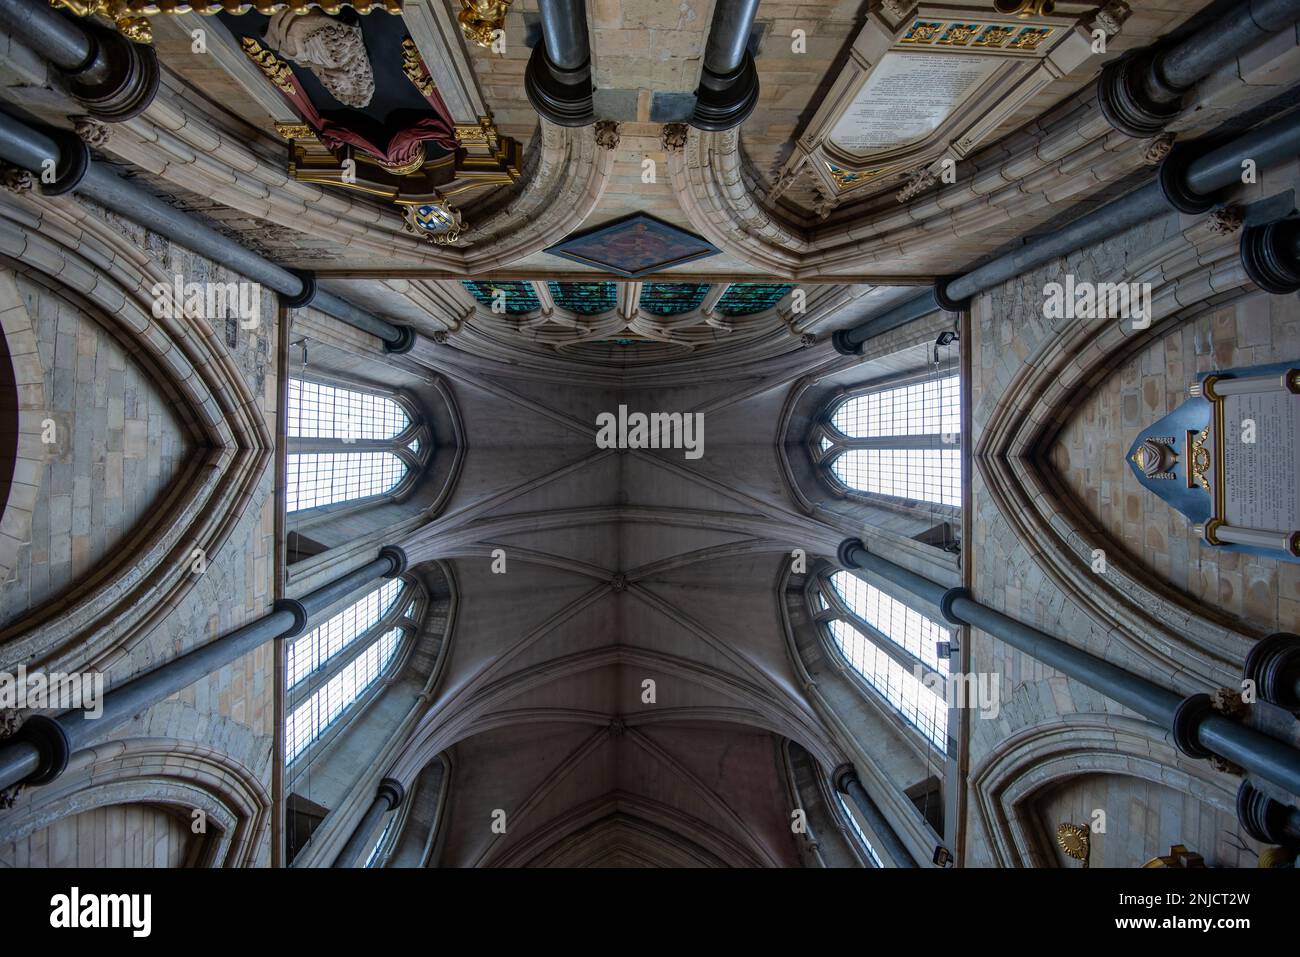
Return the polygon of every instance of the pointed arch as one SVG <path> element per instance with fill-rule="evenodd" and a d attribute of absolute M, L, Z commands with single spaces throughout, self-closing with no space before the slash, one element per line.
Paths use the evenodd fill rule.
<path fill-rule="evenodd" d="M 157 622 L 166 617 L 200 579 L 190 571 L 196 552 L 210 558 L 218 553 L 253 500 L 272 458 L 273 440 L 257 400 L 216 329 L 204 319 L 189 315 L 154 317 L 154 288 L 170 286 L 172 278 L 124 232 L 98 216 L 93 208 L 66 197 L 52 199 L 28 194 L 24 199 L 0 201 L 0 251 L 14 267 L 130 344 L 132 354 L 175 405 L 176 412 L 201 449 L 170 489 L 167 501 L 93 572 L 54 600 L 0 631 L 0 660 L 55 670 L 107 670 L 126 658 Z"/>

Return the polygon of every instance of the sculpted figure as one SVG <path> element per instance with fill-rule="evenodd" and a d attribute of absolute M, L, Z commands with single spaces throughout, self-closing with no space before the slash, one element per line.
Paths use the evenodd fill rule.
<path fill-rule="evenodd" d="M 373 73 L 360 28 L 337 20 L 317 11 L 299 15 L 286 8 L 271 17 L 266 30 L 266 45 L 296 64 L 310 70 L 335 99 L 350 107 L 364 108 L 371 102 L 375 87 Z"/>

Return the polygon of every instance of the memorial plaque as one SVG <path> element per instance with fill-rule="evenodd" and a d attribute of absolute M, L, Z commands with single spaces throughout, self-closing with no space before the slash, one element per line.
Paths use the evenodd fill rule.
<path fill-rule="evenodd" d="M 1224 520 L 1228 525 L 1259 529 L 1288 530 L 1300 528 L 1300 396 L 1280 391 L 1229 395 L 1224 398 Z M 1254 441 L 1243 441 L 1245 435 Z"/>
<path fill-rule="evenodd" d="M 980 55 L 889 52 L 876 66 L 830 134 L 830 140 L 837 148 L 859 156 L 913 144 L 931 135 L 994 73 L 1000 63 L 994 58 Z"/>
<path fill-rule="evenodd" d="M 1189 399 L 1138 436 L 1129 452 L 1128 461 L 1140 483 L 1191 519 L 1196 533 L 1213 546 L 1300 561 L 1300 364 L 1285 363 L 1207 373 L 1191 387 Z"/>

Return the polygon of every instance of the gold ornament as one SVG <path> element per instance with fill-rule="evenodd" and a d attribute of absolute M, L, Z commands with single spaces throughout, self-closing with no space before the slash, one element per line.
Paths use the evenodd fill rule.
<path fill-rule="evenodd" d="M 161 14 L 182 14 L 193 12 L 206 16 L 222 13 L 241 15 L 253 10 L 266 16 L 287 8 L 301 14 L 318 7 L 328 14 L 336 14 L 346 5 L 363 15 L 380 9 L 390 14 L 402 15 L 401 0 L 318 0 L 231 0 L 179 0 L 163 4 L 153 0 L 48 0 L 53 8 L 66 10 L 80 17 L 98 16 L 113 22 L 120 33 L 133 42 L 148 44 L 153 43 L 152 26 L 148 18 Z"/>
<path fill-rule="evenodd" d="M 1090 832 L 1087 827 L 1071 823 L 1061 823 L 1057 829 L 1057 843 L 1066 855 L 1082 862 L 1085 868 L 1089 867 L 1090 847 Z"/>
<path fill-rule="evenodd" d="M 466 38 L 480 47 L 490 48 L 495 40 L 497 31 L 503 30 L 506 16 L 509 12 L 510 0 L 460 0 L 462 9 L 458 16 L 458 21 Z"/>

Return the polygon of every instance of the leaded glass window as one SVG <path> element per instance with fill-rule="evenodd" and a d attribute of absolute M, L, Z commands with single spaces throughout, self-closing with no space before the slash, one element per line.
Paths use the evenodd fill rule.
<path fill-rule="evenodd" d="M 877 868 L 883 868 L 881 859 L 862 828 L 843 795 L 837 791 L 836 795 L 839 800 L 842 813 L 849 823 L 852 830 L 869 857 Z"/>
<path fill-rule="evenodd" d="M 290 712 L 286 725 L 286 760 L 290 763 L 305 751 L 365 693 L 384 672 L 393 659 L 400 645 L 403 634 L 401 628 L 391 628 L 368 645 L 309 697 Z"/>
<path fill-rule="evenodd" d="M 833 408 L 818 438 L 819 464 L 835 484 L 847 490 L 911 502 L 928 503 L 956 509 L 961 506 L 960 377 L 951 374 L 868 390 L 842 399 Z"/>
<path fill-rule="evenodd" d="M 941 751 L 947 751 L 947 708 L 945 700 L 927 687 L 914 671 L 907 669 L 856 626 L 838 618 L 829 623 L 829 630 L 840 653 L 850 666 L 896 711 Z"/>
<path fill-rule="evenodd" d="M 389 395 L 302 378 L 290 378 L 288 389 L 288 421 L 289 453 L 287 457 L 286 506 L 288 513 L 390 494 L 401 485 L 412 467 L 419 464 L 422 443 L 416 434 L 421 428 L 397 399 Z"/>
<path fill-rule="evenodd" d="M 393 606 L 402 588 L 400 579 L 394 579 L 386 582 L 325 622 L 290 643 L 288 650 L 287 680 L 289 688 L 293 688 L 310 675 L 331 661 L 379 622 Z"/>

